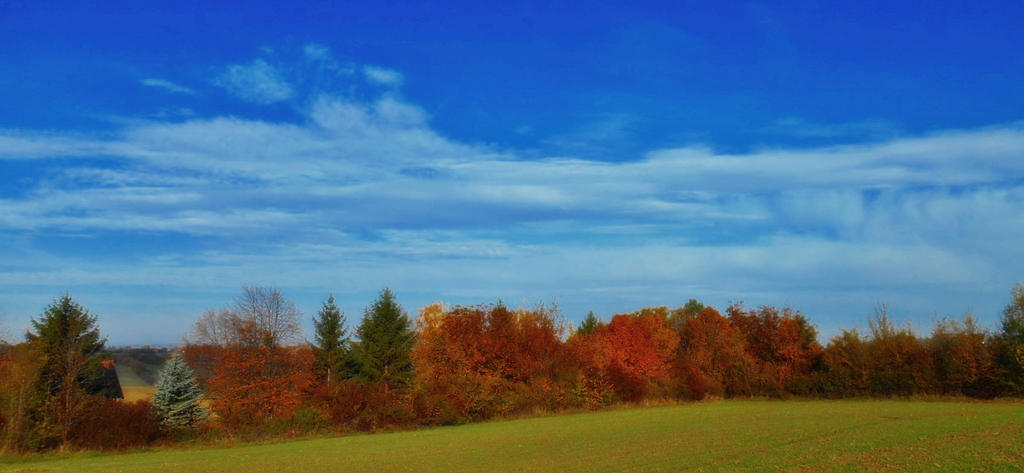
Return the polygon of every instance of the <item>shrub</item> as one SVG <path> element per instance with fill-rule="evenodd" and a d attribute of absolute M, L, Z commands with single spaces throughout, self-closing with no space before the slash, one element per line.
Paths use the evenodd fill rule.
<path fill-rule="evenodd" d="M 93 397 L 89 397 L 83 404 L 80 416 L 74 420 L 68 440 L 69 445 L 76 448 L 106 450 L 118 450 L 149 445 L 159 438 L 160 432 L 159 420 L 150 402 L 145 400 L 131 402 Z"/>
<path fill-rule="evenodd" d="M 413 406 L 413 396 L 392 391 L 386 383 L 360 383 L 352 381 L 346 381 L 333 386 L 329 392 L 321 394 L 321 399 L 333 422 L 354 430 L 371 431 L 384 428 L 411 425 L 415 423 L 417 418 Z"/>

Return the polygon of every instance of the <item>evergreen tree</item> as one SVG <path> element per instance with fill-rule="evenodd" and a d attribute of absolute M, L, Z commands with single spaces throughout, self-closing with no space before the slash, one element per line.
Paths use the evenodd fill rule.
<path fill-rule="evenodd" d="M 677 332 L 681 334 L 685 328 L 687 321 L 696 318 L 705 307 L 703 303 L 691 297 L 685 305 L 671 311 L 668 318 L 668 322 Z"/>
<path fill-rule="evenodd" d="M 1024 394 L 1024 285 L 1018 283 L 1011 292 L 1011 302 L 1004 308 L 1004 315 L 1001 321 L 1001 330 L 996 337 L 996 362 L 1000 369 L 1004 390 L 1017 395 Z"/>
<path fill-rule="evenodd" d="M 590 311 L 586 317 L 581 323 L 576 332 L 577 334 L 584 335 L 592 334 L 599 324 L 598 320 L 592 311 Z"/>
<path fill-rule="evenodd" d="M 105 339 L 100 336 L 96 317 L 92 315 L 80 305 L 74 302 L 69 294 L 65 294 L 46 308 L 39 320 L 31 319 L 32 330 L 25 334 L 28 342 L 37 347 L 47 360 L 42 371 L 42 387 L 50 396 L 69 389 L 82 389 L 88 394 L 103 394 L 104 384 L 97 381 L 109 367 L 102 362 L 110 356 L 105 350 Z"/>
<path fill-rule="evenodd" d="M 364 318 L 357 330 L 359 342 L 354 345 L 352 355 L 357 378 L 364 381 L 383 382 L 394 388 L 400 388 L 408 385 L 411 380 L 413 369 L 411 358 L 411 352 L 415 342 L 415 335 L 408 315 L 395 300 L 393 292 L 389 289 L 384 289 L 376 301 L 366 309 Z"/>
<path fill-rule="evenodd" d="M 329 386 L 334 381 L 344 377 L 346 371 L 346 365 L 349 358 L 349 341 L 347 333 L 345 316 L 336 305 L 332 294 L 323 305 L 318 314 L 313 318 L 315 343 L 311 346 L 316 357 L 318 366 L 326 374 L 326 381 Z"/>
<path fill-rule="evenodd" d="M 166 363 L 160 371 L 153 402 L 153 406 L 160 417 L 162 425 L 171 428 L 189 427 L 206 418 L 208 413 L 199 403 L 202 397 L 202 393 L 193 370 L 185 361 L 180 353 L 175 353 Z"/>

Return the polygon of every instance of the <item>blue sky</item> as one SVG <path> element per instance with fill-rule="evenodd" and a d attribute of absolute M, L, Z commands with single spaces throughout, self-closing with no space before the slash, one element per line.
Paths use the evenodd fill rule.
<path fill-rule="evenodd" d="M 105 2 L 101 7 L 38 1 L 0 3 L 0 322 L 11 338 L 65 290 L 93 311 L 113 344 L 175 343 L 205 309 L 228 305 L 246 283 L 279 286 L 310 317 L 330 292 L 354 322 L 379 289 L 389 285 L 411 312 L 428 302 L 529 304 L 556 299 L 568 321 L 579 320 L 589 309 L 604 317 L 650 305 L 679 306 L 692 296 L 723 309 L 730 301 L 795 306 L 816 322 L 825 339 L 842 327 L 863 327 L 878 302 L 888 303 L 892 317 L 925 332 L 936 318 L 971 312 L 994 328 L 1024 262 L 1024 56 L 1018 47 L 1022 3 L 902 5 L 887 2 L 703 5 L 437 2 L 326 2 L 303 5 Z"/>

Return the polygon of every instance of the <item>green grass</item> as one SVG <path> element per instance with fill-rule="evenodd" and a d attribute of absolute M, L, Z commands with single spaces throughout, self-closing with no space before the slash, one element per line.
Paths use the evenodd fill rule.
<path fill-rule="evenodd" d="M 373 472 L 433 471 L 438 472 L 531 472 L 535 471 L 598 472 L 728 471 L 743 470 L 772 471 L 1022 471 L 1024 467 L 1024 403 L 991 403 L 944 401 L 737 401 L 733 400 L 664 407 L 640 408 L 485 423 L 393 433 L 304 440 L 226 448 L 169 448 L 129 454 L 84 454 L 0 463 L 0 471 L 65 472 L 311 472 L 334 471 Z"/>

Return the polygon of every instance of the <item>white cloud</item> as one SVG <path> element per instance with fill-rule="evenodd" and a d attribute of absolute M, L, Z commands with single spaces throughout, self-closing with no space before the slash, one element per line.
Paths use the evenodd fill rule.
<path fill-rule="evenodd" d="M 303 51 L 306 58 L 310 60 L 319 61 L 327 60 L 331 58 L 330 50 L 326 47 L 322 45 L 314 43 L 311 43 L 304 46 Z"/>
<path fill-rule="evenodd" d="M 269 104 L 290 99 L 293 95 L 293 88 L 284 78 L 279 70 L 262 59 L 258 59 L 247 65 L 236 64 L 228 67 L 226 71 L 214 80 L 214 84 L 221 86 L 242 100 L 262 104 Z"/>
<path fill-rule="evenodd" d="M 899 124 L 890 120 L 878 119 L 870 119 L 838 123 L 816 123 L 797 117 L 787 117 L 775 121 L 768 126 L 756 130 L 763 133 L 787 135 L 805 138 L 834 139 L 861 138 L 878 139 L 891 138 L 902 133 L 902 129 Z"/>
<path fill-rule="evenodd" d="M 140 80 L 140 83 L 145 86 L 162 89 L 168 92 L 180 94 L 193 95 L 196 93 L 193 89 L 179 85 L 168 80 L 156 78 L 148 78 Z"/>
<path fill-rule="evenodd" d="M 1024 130 L 1013 126 L 900 139 L 875 144 L 791 151 L 776 149 L 741 155 L 717 154 L 703 147 L 653 151 L 644 159 L 619 163 L 566 158 L 525 160 L 481 146 L 456 143 L 432 131 L 421 108 L 389 97 L 361 103 L 324 96 L 312 103 L 307 124 L 285 124 L 225 117 L 172 123 L 148 123 L 128 128 L 115 140 L 20 133 L 0 134 L 0 156 L 41 159 L 50 156 L 113 156 L 151 166 L 167 177 L 186 169 L 196 175 L 187 183 L 171 183 L 160 189 L 183 190 L 208 195 L 220 186 L 237 187 L 233 182 L 252 180 L 235 192 L 242 207 L 258 193 L 269 193 L 287 199 L 285 208 L 324 198 L 372 199 L 392 205 L 416 207 L 421 199 L 439 199 L 456 208 L 487 210 L 484 215 L 524 212 L 542 220 L 596 216 L 631 219 L 769 222 L 780 218 L 794 225 L 840 229 L 861 226 L 872 207 L 863 200 L 861 192 L 886 190 L 899 201 L 909 195 L 905 189 L 924 187 L 992 186 L 1024 174 Z M 97 169 L 92 173 L 135 193 L 130 183 L 140 174 Z M 779 202 L 770 202 L 761 193 L 782 193 Z M 462 219 L 473 224 L 481 218 L 471 211 Z M 384 222 L 396 219 L 394 211 L 379 215 Z M 360 221 L 371 225 L 376 216 L 362 215 Z M 74 167 L 80 178 L 86 170 Z M 955 197 L 962 200 L 976 190 Z"/>
<path fill-rule="evenodd" d="M 197 243 L 195 247 L 163 246 L 139 256 L 77 254 L 70 258 L 51 248 L 36 248 L 30 236 L 0 248 L 0 259 L 14 262 L 0 270 L 0 286 L 27 294 L 40 288 L 119 286 L 179 287 L 183 292 L 222 289 L 231 297 L 240 285 L 259 279 L 311 292 L 352 291 L 350 302 L 385 285 L 420 294 L 407 300 L 412 305 L 441 298 L 454 303 L 476 303 L 503 297 L 510 301 L 558 298 L 570 316 L 585 313 L 588 308 L 626 311 L 642 304 L 678 304 L 693 296 L 718 305 L 742 298 L 751 303 L 797 304 L 816 321 L 867 316 L 873 303 L 885 299 L 923 317 L 975 309 L 983 319 L 996 315 L 1004 293 L 1020 276 L 1009 262 L 1024 259 L 1019 241 L 1024 222 L 1024 128 L 1019 124 L 887 139 L 868 144 L 800 149 L 765 149 L 743 154 L 718 153 L 702 146 L 658 150 L 616 163 L 567 157 L 537 159 L 509 150 L 453 140 L 431 127 L 427 110 L 387 94 L 360 100 L 330 92 L 301 98 L 303 119 L 281 122 L 229 116 L 131 123 L 115 133 L 101 135 L 0 129 L 0 159 L 26 159 L 43 169 L 27 191 L 0 199 L 0 234 L 54 237 L 115 233 L 142 240 L 172 234 Z M 272 66 L 259 59 L 248 66 L 231 66 L 225 84 L 256 101 L 268 100 L 258 76 L 285 84 L 274 100 L 294 99 L 297 93 Z M 175 308 L 190 317 L 221 299 Z M 84 159 L 68 165 L 64 157 L 114 159 L 116 167 Z M 139 327 L 125 308 L 121 327 Z M 306 57 L 328 52 L 307 46 Z"/>
<path fill-rule="evenodd" d="M 109 142 L 92 138 L 75 136 L 70 133 L 54 133 L 28 132 L 17 130 L 0 130 L 0 159 L 28 159 L 88 156 L 102 155 Z"/>
<path fill-rule="evenodd" d="M 404 77 L 400 72 L 390 69 L 374 66 L 365 66 L 362 71 L 367 81 L 377 85 L 396 88 L 401 86 L 404 82 Z"/>

